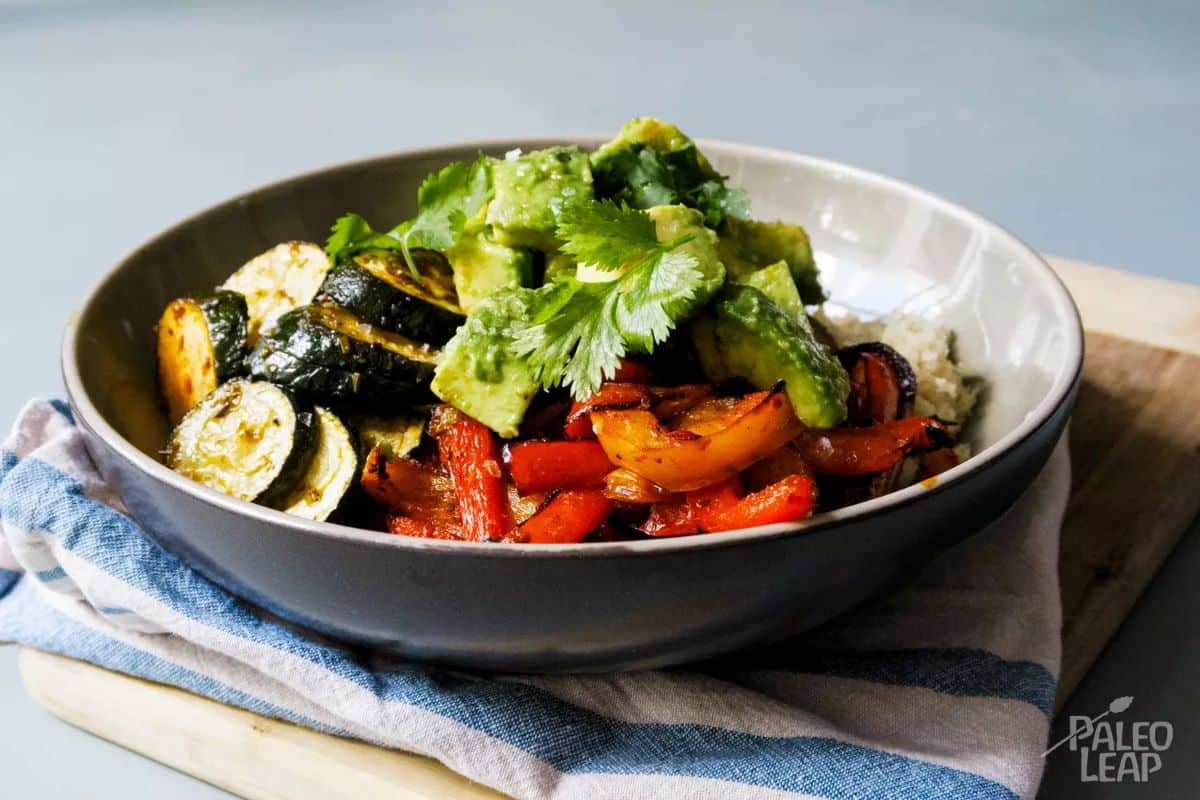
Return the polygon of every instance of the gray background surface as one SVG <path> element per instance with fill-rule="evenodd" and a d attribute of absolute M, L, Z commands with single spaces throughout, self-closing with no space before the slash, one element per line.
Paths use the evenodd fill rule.
<path fill-rule="evenodd" d="M 841 160 L 907 179 L 992 217 L 1043 251 L 1197 283 L 1195 194 L 1200 172 L 1200 12 L 1193 4 L 1055 3 L 869 5 L 857 3 L 710 5 L 589 3 L 467 5 L 303 4 L 12 3 L 0 1 L 0 223 L 4 229 L 5 314 L 0 315 L 0 418 L 10 419 L 28 396 L 61 394 L 56 357 L 61 327 L 93 281 L 127 250 L 181 217 L 249 187 L 322 165 L 408 147 L 479 137 L 610 131 L 628 117 L 647 113 L 671 119 L 693 135 L 777 146 Z M 1168 719 L 1176 726 L 1176 741 L 1150 786 L 1081 786 L 1072 755 L 1051 756 L 1046 797 L 1191 797 L 1200 781 L 1200 714 L 1198 634 L 1200 539 L 1193 530 L 1072 703 L 1074 713 L 1099 713 L 1114 696 L 1134 694 L 1136 719 Z M 12 796 L 51 791 L 77 797 L 218 796 L 222 793 L 62 725 L 39 710 L 20 690 L 12 648 L 0 648 L 0 771 Z"/>

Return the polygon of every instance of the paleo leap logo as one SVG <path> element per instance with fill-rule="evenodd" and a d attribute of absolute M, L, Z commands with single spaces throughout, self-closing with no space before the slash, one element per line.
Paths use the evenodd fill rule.
<path fill-rule="evenodd" d="M 1069 742 L 1069 750 L 1080 754 L 1080 782 L 1116 783 L 1129 779 L 1137 783 L 1148 782 L 1151 775 L 1162 768 L 1162 753 L 1169 748 L 1173 740 L 1173 728 L 1172 723 L 1139 721 L 1131 722 L 1104 720 L 1109 716 L 1123 713 L 1131 707 L 1134 697 L 1125 695 L 1112 701 L 1107 710 L 1092 718 L 1072 715 L 1069 719 L 1069 734 L 1043 753 L 1043 758 Z"/>

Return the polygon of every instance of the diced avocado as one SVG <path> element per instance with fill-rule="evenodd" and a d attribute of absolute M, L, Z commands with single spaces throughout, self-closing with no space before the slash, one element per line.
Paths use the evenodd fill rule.
<path fill-rule="evenodd" d="M 807 327 L 807 313 L 786 261 L 782 260 L 745 274 L 735 280 L 735 282 L 751 286 L 759 290 L 784 311 L 803 320 L 802 325 Z"/>
<path fill-rule="evenodd" d="M 445 402 L 474 418 L 504 437 L 514 437 L 526 410 L 539 387 L 526 360 L 515 355 L 514 341 L 520 321 L 527 317 L 536 290 L 516 289 L 498 292 L 481 301 L 443 350 L 431 386 L 432 391 Z"/>
<path fill-rule="evenodd" d="M 444 253 L 453 270 L 453 279 L 460 306 L 469 313 L 484 298 L 499 290 L 527 286 L 532 282 L 533 257 L 529 251 L 508 246 L 495 241 L 488 226 L 481 226 L 475 229 L 466 231 L 456 244 Z"/>
<path fill-rule="evenodd" d="M 603 168 L 616 154 L 630 149 L 635 145 L 645 145 L 660 152 L 670 152 L 683 149 L 694 144 L 692 139 L 686 135 L 675 125 L 653 117 L 639 117 L 630 120 L 623 125 L 615 138 L 598 148 L 592 155 L 591 159 L 594 168 Z M 702 154 L 698 154 L 698 161 L 702 167 L 711 171 L 711 165 Z"/>
<path fill-rule="evenodd" d="M 823 302 L 825 295 L 820 285 L 818 273 L 807 233 L 802 227 L 780 221 L 764 222 L 737 219 L 726 215 L 719 232 L 718 253 L 733 277 L 740 278 L 755 270 L 781 260 L 786 261 L 803 301 L 808 305 Z"/>
<path fill-rule="evenodd" d="M 706 225 L 717 227 L 725 216 L 744 217 L 748 216 L 748 201 L 743 191 L 725 186 L 725 177 L 717 172 L 691 139 L 673 125 L 654 118 L 637 118 L 625 124 L 616 137 L 593 153 L 591 158 L 597 197 L 642 209 L 663 205 L 681 204 L 702 211 Z"/>
<path fill-rule="evenodd" d="M 679 251 L 693 256 L 698 261 L 698 267 L 705 277 L 705 281 L 693 299 L 692 310 L 697 310 L 710 300 L 726 281 L 726 271 L 716 250 L 717 238 L 713 231 L 705 226 L 703 214 L 697 210 L 680 205 L 650 207 L 646 212 L 655 223 L 657 239 L 661 242 L 669 242 L 691 234 L 693 238 L 679 247 Z"/>
<path fill-rule="evenodd" d="M 558 243 L 554 235 L 561 209 L 569 203 L 593 199 L 592 176 L 588 156 L 579 146 L 560 146 L 494 161 L 492 170 L 494 195 L 488 207 L 486 222 L 493 226 L 495 241 L 513 247 L 528 247 L 550 251 L 557 249 Z"/>
<path fill-rule="evenodd" d="M 783 311 L 762 292 L 752 286 L 730 283 L 692 326 L 693 340 L 703 369 L 710 380 L 719 381 L 740 376 L 763 390 L 783 379 L 796 416 L 807 425 L 820 428 L 835 426 L 845 418 L 849 381 L 841 363 L 789 314 Z"/>

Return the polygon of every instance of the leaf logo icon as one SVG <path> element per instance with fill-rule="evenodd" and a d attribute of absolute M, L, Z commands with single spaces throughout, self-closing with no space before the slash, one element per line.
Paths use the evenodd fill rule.
<path fill-rule="evenodd" d="M 1110 703 L 1109 710 L 1110 713 L 1115 714 L 1121 713 L 1129 709 L 1133 701 L 1133 696 L 1123 696 L 1115 699 Z"/>
<path fill-rule="evenodd" d="M 1087 732 L 1079 731 L 1074 731 L 1056 743 L 1042 754 L 1043 759 L 1064 744 L 1082 735 L 1085 739 L 1091 735 L 1093 725 L 1098 721 L 1112 714 L 1119 714 L 1129 709 L 1134 699 L 1134 696 L 1122 696 L 1113 700 L 1106 711 L 1087 721 L 1088 727 Z"/>

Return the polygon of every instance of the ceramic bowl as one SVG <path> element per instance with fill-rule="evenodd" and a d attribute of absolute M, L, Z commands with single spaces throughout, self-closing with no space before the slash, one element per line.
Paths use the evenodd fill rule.
<path fill-rule="evenodd" d="M 1034 480 L 1062 432 L 1076 391 L 1082 359 L 1081 323 L 1068 292 L 1043 260 L 1014 236 L 975 214 L 904 183 L 837 163 L 786 152 L 719 142 L 701 143 L 718 168 L 749 193 L 756 218 L 779 218 L 804 225 L 810 232 L 825 285 L 837 305 L 864 313 L 913 312 L 954 329 L 958 358 L 987 388 L 968 435 L 976 455 L 930 482 L 798 523 L 666 540 L 545 546 L 419 540 L 301 519 L 221 495 L 167 470 L 159 458 L 168 430 L 156 398 L 153 329 L 160 310 L 174 297 L 209 290 L 250 257 L 283 240 L 323 240 L 333 219 L 351 209 L 380 222 L 407 217 L 421 177 L 451 160 L 547 146 L 545 139 L 463 144 L 386 156 L 305 174 L 231 199 L 178 224 L 134 251 L 101 280 L 67 328 L 62 358 L 66 389 L 95 459 L 150 537 L 235 594 L 293 622 L 350 642 L 458 666 L 515 671 L 586 671 L 647 668 L 699 659 L 816 626 L 897 584 L 928 559 L 1000 516 Z"/>

